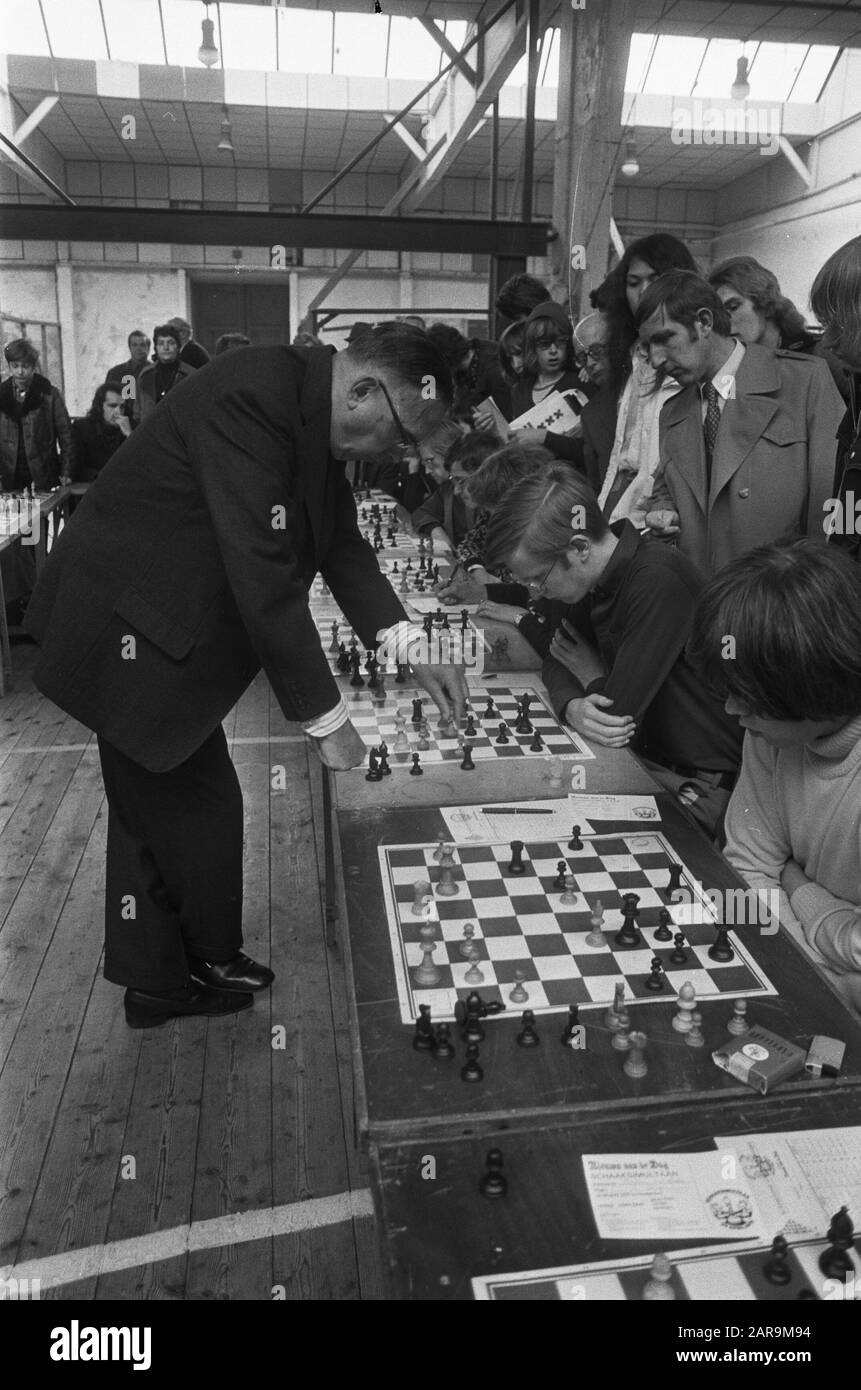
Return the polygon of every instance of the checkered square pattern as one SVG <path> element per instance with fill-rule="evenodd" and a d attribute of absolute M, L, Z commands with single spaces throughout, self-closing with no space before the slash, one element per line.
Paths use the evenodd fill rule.
<path fill-rule="evenodd" d="M 378 850 L 402 1021 L 412 1023 L 422 1002 L 431 1004 L 434 1020 L 453 1019 L 454 1004 L 475 988 L 486 1001 L 545 1014 L 576 1003 L 585 1008 L 607 1006 L 620 983 L 626 999 L 652 1003 L 674 998 L 685 981 L 694 985 L 698 999 L 749 997 L 777 993 L 737 935 L 728 933 L 735 954 L 729 963 L 714 962 L 707 953 L 715 938 L 715 911 L 684 863 L 680 882 L 688 901 L 674 905 L 667 891 L 670 866 L 681 862 L 663 835 L 652 833 L 587 837 L 581 850 L 572 850 L 565 841 L 535 841 L 524 844 L 522 874 L 510 873 L 510 843 L 466 844 L 453 848 L 455 895 L 439 895 L 441 874 L 436 845 L 385 846 Z M 413 974 L 423 960 L 420 931 L 427 920 L 434 924 L 436 945 L 432 960 L 440 975 L 432 987 L 417 985 Z M 637 894 L 639 941 L 635 946 L 621 945 L 614 939 L 622 923 L 621 906 L 625 893 Z M 686 963 L 671 962 L 674 943 L 655 939 L 661 908 L 670 912 L 673 932 L 684 932 Z M 576 899 L 565 904 L 555 882 L 559 861 L 575 879 Z M 663 964 L 664 989 L 658 994 L 645 988 L 655 955 Z M 587 944 L 597 902 L 603 907 L 603 945 Z M 528 1002 L 512 1006 L 509 998 L 517 972 L 523 975 Z M 417 883 L 430 884 L 431 902 L 417 903 Z M 479 958 L 471 963 L 465 954 L 471 943 Z"/>

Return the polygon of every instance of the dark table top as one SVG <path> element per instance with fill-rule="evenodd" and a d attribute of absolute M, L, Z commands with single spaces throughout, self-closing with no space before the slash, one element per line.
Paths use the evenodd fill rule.
<path fill-rule="evenodd" d="M 412 1049 L 413 1028 L 401 1021 L 377 851 L 379 844 L 433 843 L 446 826 L 437 807 L 340 810 L 337 817 L 342 894 L 339 907 L 354 985 L 353 1044 L 357 1083 L 357 1126 L 360 1137 L 382 1142 L 423 1135 L 453 1137 L 520 1118 L 541 1124 L 576 1115 L 585 1121 L 603 1113 L 641 1116 L 645 1121 L 656 1104 L 677 1106 L 691 1132 L 704 1133 L 698 1109 L 713 1102 L 751 1096 L 748 1088 L 717 1068 L 710 1053 L 725 1040 L 733 1002 L 725 997 L 700 1000 L 705 1047 L 695 1051 L 672 1027 L 676 994 L 670 989 L 661 1000 L 628 1006 L 632 1027 L 646 1031 L 648 1075 L 634 1080 L 623 1072 L 624 1056 L 612 1048 L 602 1009 L 582 1010 L 586 1050 L 570 1050 L 559 1043 L 566 1011 L 538 1017 L 541 1045 L 529 1050 L 516 1045 L 521 1010 L 509 1003 L 507 1014 L 486 1019 L 480 1058 L 485 1080 L 473 1085 L 460 1080 L 465 1050 L 457 1028 L 451 1030 L 457 1057 L 447 1062 Z M 814 1034 L 837 1036 L 847 1044 L 843 1072 L 837 1080 L 817 1079 L 801 1073 L 781 1083 L 776 1097 L 794 1100 L 824 1090 L 836 1093 L 861 1077 L 861 1028 L 786 934 L 763 935 L 757 927 L 739 928 L 745 944 L 775 986 L 777 994 L 749 999 L 748 1019 L 805 1048 Z M 743 886 L 725 861 L 689 823 L 669 797 L 661 795 L 661 830 L 699 881 L 709 888 L 726 889 Z"/>
<path fill-rule="evenodd" d="M 832 1085 L 815 1095 L 783 1089 L 768 1097 L 715 1095 L 691 1109 L 659 1104 L 629 1115 L 589 1113 L 548 1128 L 521 1119 L 469 1137 L 422 1138 L 371 1146 L 371 1159 L 390 1298 L 423 1300 L 469 1300 L 472 1296 L 470 1282 L 473 1277 L 548 1268 L 703 1245 L 703 1241 L 628 1242 L 602 1239 L 597 1233 L 580 1160 L 583 1153 L 700 1152 L 714 1150 L 713 1136 L 846 1126 L 858 1122 L 861 1111 L 861 1087 L 838 1088 Z M 478 1192 L 489 1148 L 501 1149 L 509 1189 L 504 1197 L 490 1201 Z"/>

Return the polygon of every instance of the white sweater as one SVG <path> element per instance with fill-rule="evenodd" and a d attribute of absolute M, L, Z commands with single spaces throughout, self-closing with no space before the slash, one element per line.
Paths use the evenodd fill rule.
<path fill-rule="evenodd" d="M 727 810 L 725 855 L 753 889 L 779 890 L 779 918 L 783 925 L 852 1008 L 861 1013 L 861 715 L 832 734 L 798 747 L 777 748 L 749 731 L 744 741 L 742 770 Z M 782 869 L 793 858 L 809 880 L 787 897 L 780 887 Z"/>

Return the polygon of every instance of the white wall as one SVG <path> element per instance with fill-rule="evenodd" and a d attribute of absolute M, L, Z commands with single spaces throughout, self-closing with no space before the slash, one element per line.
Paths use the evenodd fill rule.
<path fill-rule="evenodd" d="M 66 381 L 69 409 L 80 413 L 88 408 L 95 390 L 104 380 L 107 368 L 128 358 L 127 336 L 132 329 L 141 328 L 150 336 L 155 325 L 185 311 L 184 273 L 174 269 L 111 269 L 74 266 L 72 276 L 72 292 L 76 357 L 75 382 Z"/>
<path fill-rule="evenodd" d="M 36 269 L 0 269 L 0 308 L 4 316 L 42 322 L 57 323 L 58 315 L 55 272 L 50 268 Z"/>

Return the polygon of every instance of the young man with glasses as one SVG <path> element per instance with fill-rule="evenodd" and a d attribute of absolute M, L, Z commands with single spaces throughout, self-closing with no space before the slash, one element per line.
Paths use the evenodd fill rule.
<path fill-rule="evenodd" d="M 486 546 L 487 564 L 505 563 L 534 594 L 558 601 L 551 620 L 557 626 L 542 673 L 556 714 L 589 741 L 611 747 L 630 746 L 642 756 L 657 781 L 677 795 L 696 820 L 712 834 L 717 831 L 740 762 L 741 734 L 737 723 L 697 677 L 685 654 L 697 598 L 705 583 L 690 562 L 673 549 L 643 539 L 627 519 L 609 528 L 588 485 L 566 466 L 557 464 L 517 484 L 504 498 L 489 523 Z"/>
<path fill-rule="evenodd" d="M 345 770 L 363 762 L 366 750 L 340 694 L 308 607 L 308 589 L 319 570 L 365 648 L 382 641 L 404 662 L 424 634 L 411 624 L 360 531 L 343 461 L 373 457 L 424 439 L 443 419 L 452 394 L 447 368 L 424 334 L 401 325 L 385 325 L 336 356 L 322 348 L 253 347 L 225 355 L 174 388 L 102 470 L 48 557 L 28 613 L 28 628 L 42 648 L 33 680 L 41 691 L 97 734 L 108 808 L 105 977 L 126 988 L 126 1019 L 131 1027 L 154 1027 L 173 1015 L 222 1015 L 250 1006 L 254 992 L 272 983 L 272 972 L 242 953 L 243 804 L 221 723 L 262 666 L 285 717 L 300 724 L 325 766 Z M 414 675 L 447 716 L 464 714 L 465 679 L 462 667 L 414 664 Z"/>

